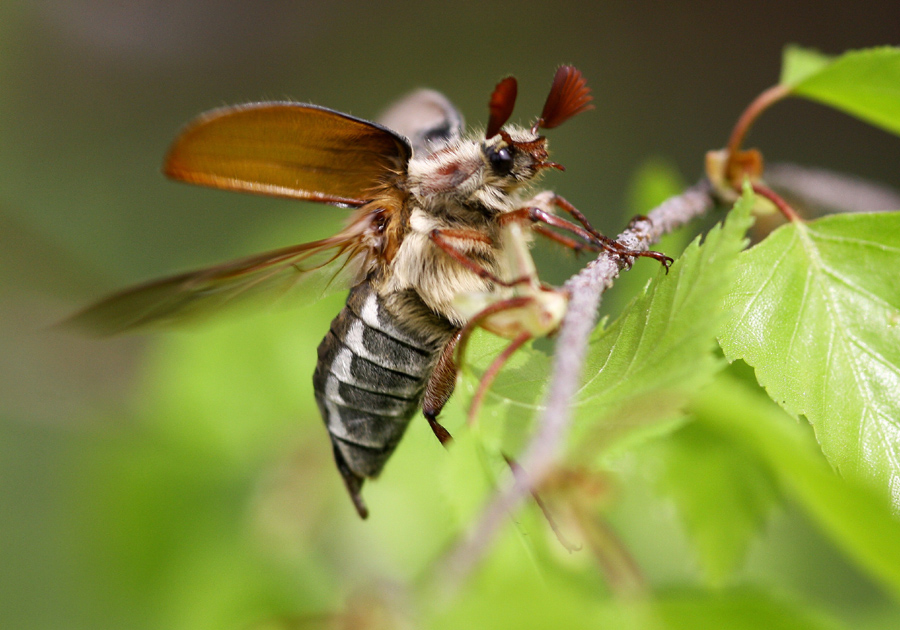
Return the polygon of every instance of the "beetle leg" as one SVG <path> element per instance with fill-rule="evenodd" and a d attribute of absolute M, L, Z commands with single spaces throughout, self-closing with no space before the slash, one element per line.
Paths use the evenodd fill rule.
<path fill-rule="evenodd" d="M 558 233 L 543 225 L 534 225 L 532 229 L 544 237 L 554 241 L 566 248 L 573 250 L 576 254 L 585 250 L 597 252 L 604 251 L 603 248 L 598 247 L 591 242 L 581 241 Z"/>
<path fill-rule="evenodd" d="M 584 214 L 566 199 L 554 193 L 547 195 L 548 199 L 544 200 L 540 194 L 533 200 L 548 203 L 568 213 L 584 227 L 578 226 L 571 222 L 556 216 L 547 210 L 538 206 L 533 206 L 519 209 L 500 216 L 500 222 L 515 220 L 528 220 L 534 223 L 541 223 L 573 233 L 597 247 L 610 253 L 633 258 L 642 257 L 651 258 L 659 262 L 668 270 L 673 261 L 671 257 L 656 251 L 646 251 L 630 250 L 616 240 L 602 234 L 592 226 Z M 552 239 L 577 251 L 584 247 L 579 243 L 574 247 L 564 241 L 565 237 L 549 236 L 546 230 L 536 229 L 539 233 Z M 630 224 L 647 218 L 639 215 L 633 218 Z"/>
<path fill-rule="evenodd" d="M 423 414 L 440 442 L 446 446 L 452 439 L 450 433 L 437 421 L 437 417 L 452 394 L 455 388 L 458 366 L 461 362 L 471 333 L 487 318 L 499 312 L 527 305 L 533 298 L 526 295 L 496 302 L 481 311 L 453 336 L 444 348 L 426 387 L 422 405 Z M 483 398 L 493 381 L 508 359 L 534 335 L 524 331 L 493 361 L 483 376 L 469 409 L 469 424 L 473 422 Z"/>
<path fill-rule="evenodd" d="M 585 229 L 598 238 L 607 239 L 612 241 L 618 249 L 618 253 L 632 257 L 647 257 L 658 261 L 665 267 L 667 274 L 670 265 L 674 262 L 672 258 L 656 251 L 643 251 L 629 250 L 616 240 L 604 236 L 592 226 L 585 215 L 566 199 L 559 195 L 553 193 L 551 201 L 555 206 L 570 214 L 585 227 Z M 643 215 L 637 215 L 630 220 L 629 227 L 638 221 L 647 220 L 647 217 Z"/>
<path fill-rule="evenodd" d="M 467 423 L 471 426 L 474 422 L 481 405 L 484 397 L 499 372 L 512 355 L 528 341 L 533 338 L 533 335 L 527 332 L 522 332 L 494 359 L 483 375 L 471 403 L 467 416 Z"/>
<path fill-rule="evenodd" d="M 594 228 L 585 215 L 566 199 L 553 192 L 550 201 L 553 205 L 569 214 L 579 222 L 586 230 L 599 239 L 608 238 Z M 612 239 L 614 242 L 618 243 Z"/>
<path fill-rule="evenodd" d="M 532 278 L 525 276 L 508 281 L 502 279 L 465 254 L 461 252 L 450 243 L 448 238 L 467 239 L 491 244 L 491 240 L 475 230 L 459 229 L 435 229 L 429 234 L 433 243 L 464 267 L 482 278 L 490 281 L 499 286 L 506 287 L 512 287 L 531 282 Z"/>
<path fill-rule="evenodd" d="M 666 269 L 667 274 L 669 268 L 674 261 L 671 257 L 665 255 L 660 252 L 651 250 L 644 252 L 640 252 L 640 256 L 652 258 L 661 263 Z M 642 221 L 649 221 L 648 217 L 644 215 L 636 215 L 629 221 L 629 227 L 634 227 L 635 224 Z"/>
<path fill-rule="evenodd" d="M 455 350 L 455 360 L 457 364 L 461 364 L 464 356 L 468 341 L 475 328 L 479 326 L 483 321 L 492 315 L 502 311 L 520 307 L 527 305 L 533 298 L 529 296 L 521 296 L 500 300 L 486 307 L 469 320 L 464 327 L 458 334 L 458 340 Z"/>
<path fill-rule="evenodd" d="M 512 221 L 529 221 L 535 224 L 544 224 L 564 230 L 577 235 L 598 250 L 604 250 L 616 253 L 620 253 L 626 250 L 614 240 L 601 234 L 595 230 L 590 231 L 537 206 L 530 206 L 504 213 L 498 217 L 498 221 L 502 224 Z"/>
<path fill-rule="evenodd" d="M 462 335 L 462 331 L 458 331 L 445 346 L 426 386 L 422 404 L 422 411 L 432 430 L 442 445 L 446 446 L 452 439 L 451 434 L 437 421 L 437 417 L 454 391 L 458 369 L 454 357 L 456 347 Z"/>

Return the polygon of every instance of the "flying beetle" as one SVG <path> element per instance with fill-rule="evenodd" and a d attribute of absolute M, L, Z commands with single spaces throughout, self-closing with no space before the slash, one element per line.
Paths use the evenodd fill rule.
<path fill-rule="evenodd" d="M 574 66 L 559 67 L 540 116 L 529 129 L 507 124 L 517 97 L 517 82 L 512 76 L 499 81 L 490 98 L 488 123 L 484 133 L 465 136 L 462 116 L 444 96 L 430 90 L 415 91 L 388 110 L 381 125 L 315 105 L 290 102 L 263 102 L 220 108 L 200 115 L 180 132 L 165 159 L 163 172 L 172 179 L 216 188 L 318 202 L 354 209 L 345 229 L 330 237 L 143 284 L 110 296 L 73 317 L 70 322 L 110 334 L 173 322 L 251 296 L 350 287 L 347 301 L 318 348 L 318 362 L 313 378 L 315 397 L 332 442 L 335 461 L 360 518 L 369 514 L 360 492 L 365 479 L 378 476 L 419 408 L 442 443 L 451 437 L 436 418 L 454 390 L 457 371 L 456 348 L 475 324 L 514 340 L 511 349 L 558 326 L 565 309 L 565 294 L 539 284 L 527 247 L 536 233 L 573 249 L 655 258 L 667 266 L 672 260 L 659 253 L 630 251 L 596 231 L 575 207 L 550 191 L 527 197 L 529 187 L 547 168 L 563 168 L 548 159 L 546 138 L 539 134 L 594 106 L 584 77 Z M 556 215 L 557 209 L 569 213 L 577 223 Z"/>

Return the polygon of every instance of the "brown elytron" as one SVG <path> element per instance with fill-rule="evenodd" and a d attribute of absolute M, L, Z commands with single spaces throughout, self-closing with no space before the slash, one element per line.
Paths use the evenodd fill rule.
<path fill-rule="evenodd" d="M 538 134 L 591 107 L 591 95 L 579 70 L 565 65 L 558 70 L 542 114 L 530 129 L 506 125 L 515 105 L 518 84 L 510 76 L 499 83 L 490 99 L 490 119 L 485 137 L 464 138 L 462 117 L 442 95 L 429 91 L 414 92 L 384 115 L 393 129 L 317 106 L 285 102 L 251 104 L 224 108 L 201 115 L 179 134 L 166 159 L 163 172 L 174 179 L 218 188 L 316 201 L 356 209 L 345 229 L 330 238 L 148 283 L 113 295 L 72 318 L 106 334 L 177 321 L 256 294 L 280 296 L 294 292 L 313 299 L 331 289 L 351 286 L 349 298 L 319 347 L 314 380 L 315 396 L 333 444 L 336 463 L 361 518 L 368 514 L 360 492 L 365 479 L 378 476 L 419 407 L 442 443 L 451 437 L 436 419 L 453 390 L 455 379 L 454 346 L 471 315 L 459 309 L 459 296 L 488 294 L 524 281 L 504 276 L 505 226 L 512 221 L 573 248 L 637 256 L 598 234 L 568 202 L 546 192 L 529 199 L 525 190 L 546 167 L 561 167 L 547 160 L 546 139 Z M 582 226 L 553 215 L 557 207 L 570 212 Z M 667 264 L 668 259 L 653 252 L 647 254 Z M 549 229 L 548 225 L 569 232 L 565 235 Z"/>

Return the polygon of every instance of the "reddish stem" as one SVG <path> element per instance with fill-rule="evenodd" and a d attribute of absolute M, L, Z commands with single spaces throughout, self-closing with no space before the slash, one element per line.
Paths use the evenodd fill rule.
<path fill-rule="evenodd" d="M 800 217 L 792 207 L 781 197 L 771 189 L 761 184 L 752 184 L 752 190 L 757 194 L 767 199 L 772 202 L 787 220 L 796 223 L 801 221 Z"/>
<path fill-rule="evenodd" d="M 790 94 L 788 87 L 780 84 L 771 87 L 759 94 L 742 113 L 734 127 L 726 148 L 730 160 L 732 156 L 736 155 L 741 148 L 744 139 L 752 125 L 762 112 L 772 105 Z"/>

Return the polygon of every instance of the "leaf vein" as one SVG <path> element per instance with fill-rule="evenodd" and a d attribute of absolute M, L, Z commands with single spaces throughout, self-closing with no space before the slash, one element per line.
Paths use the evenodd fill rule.
<path fill-rule="evenodd" d="M 747 303 L 743 311 L 735 321 L 737 323 L 741 323 L 745 321 L 747 315 L 760 297 L 764 294 L 766 289 L 771 282 L 785 258 L 791 251 L 797 238 L 796 230 L 791 239 L 775 262 L 770 268 L 768 276 L 759 284 L 755 290 L 747 293 L 753 297 Z"/>
<path fill-rule="evenodd" d="M 857 245 L 885 252 L 900 254 L 900 247 L 896 247 L 875 241 L 844 236 L 831 234 L 819 230 L 811 229 L 810 232 L 814 235 L 817 240 L 839 243 L 844 243 Z"/>

